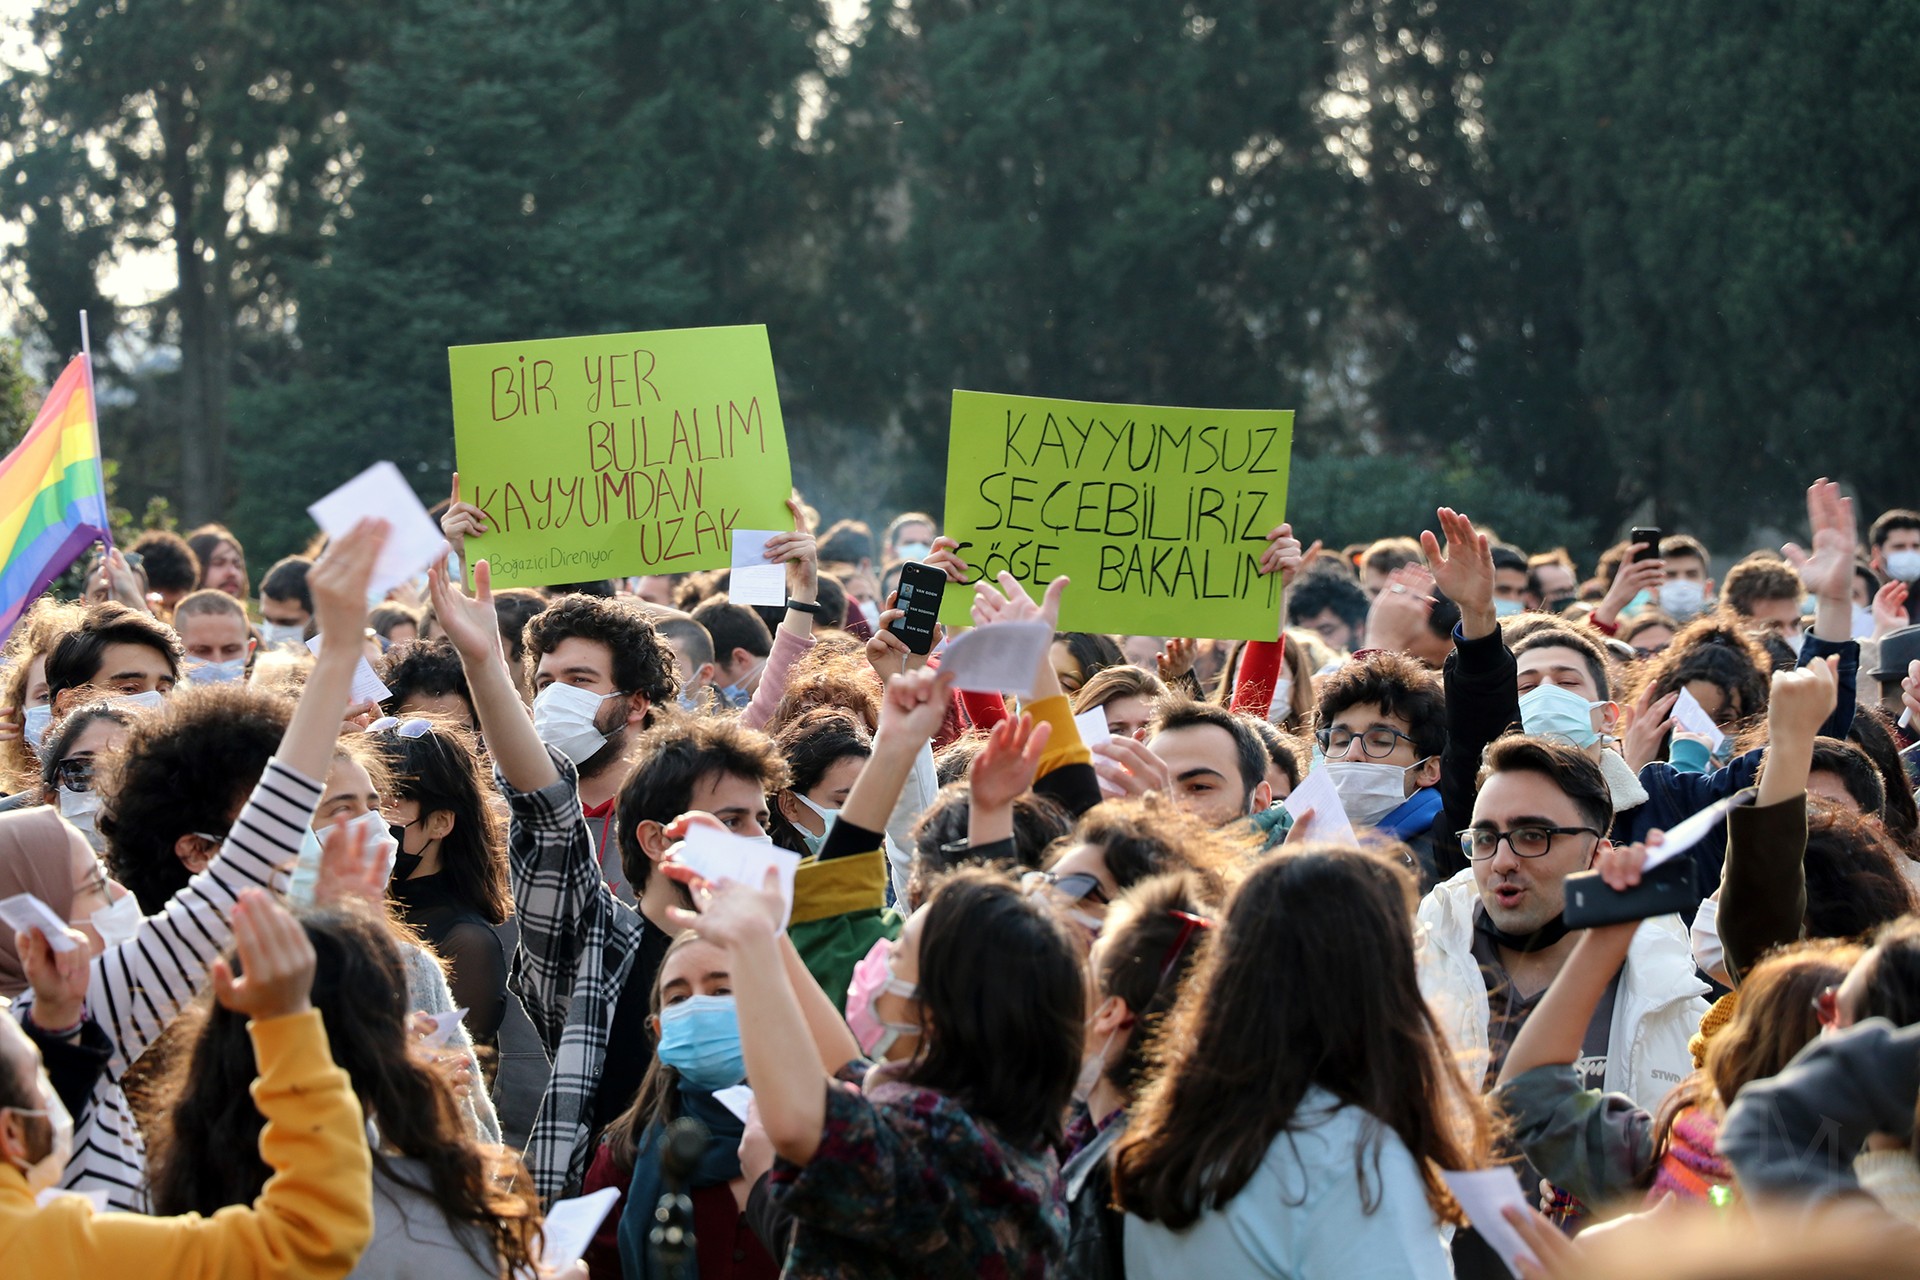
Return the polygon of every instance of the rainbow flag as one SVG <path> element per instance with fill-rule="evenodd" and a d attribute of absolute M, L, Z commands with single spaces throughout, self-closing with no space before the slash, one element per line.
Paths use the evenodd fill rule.
<path fill-rule="evenodd" d="M 0 461 L 0 640 L 9 634 L 23 611 L 94 542 L 110 541 L 109 520 L 97 433 L 90 363 L 86 355 L 74 357 L 48 393 L 32 426 L 20 445 Z"/>

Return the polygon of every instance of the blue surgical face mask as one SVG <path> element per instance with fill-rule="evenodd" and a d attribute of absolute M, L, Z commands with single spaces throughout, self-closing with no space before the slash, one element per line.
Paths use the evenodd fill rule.
<path fill-rule="evenodd" d="M 796 830 L 806 845 L 810 855 L 817 855 L 831 832 L 839 815 L 839 811 L 826 809 L 816 804 L 802 793 L 794 791 L 795 798 L 823 821 L 824 827 L 820 835 L 815 835 L 796 825 Z"/>
<path fill-rule="evenodd" d="M 1589 701 L 1573 691 L 1549 683 L 1540 685 L 1519 700 L 1523 729 L 1528 736 L 1556 738 L 1584 750 L 1599 741 L 1600 733 L 1592 724 L 1591 710 L 1606 703 Z"/>
<path fill-rule="evenodd" d="M 1888 576 L 1894 580 L 1911 583 L 1920 580 L 1920 550 L 1901 550 L 1887 553 L 1884 560 Z"/>
<path fill-rule="evenodd" d="M 931 544 L 924 542 L 901 543 L 897 549 L 899 559 L 905 561 L 921 561 L 931 554 L 932 549 Z"/>
<path fill-rule="evenodd" d="M 710 1093 L 739 1083 L 746 1077 L 734 997 L 696 995 L 661 1010 L 658 1056 L 662 1063 L 675 1069 L 690 1085 Z"/>
<path fill-rule="evenodd" d="M 1523 601 L 1508 599 L 1495 599 L 1494 604 L 1494 610 L 1497 618 L 1504 618 L 1519 615 L 1524 609 Z"/>
<path fill-rule="evenodd" d="M 37 750 L 41 747 L 52 718 L 52 706 L 48 704 L 39 706 L 28 707 L 25 712 L 23 724 L 23 731 L 25 739 L 30 746 Z"/>
<path fill-rule="evenodd" d="M 244 679 L 246 660 L 244 656 L 222 662 L 192 658 L 186 658 L 185 676 L 188 681 L 194 683 L 224 683 L 237 682 Z"/>

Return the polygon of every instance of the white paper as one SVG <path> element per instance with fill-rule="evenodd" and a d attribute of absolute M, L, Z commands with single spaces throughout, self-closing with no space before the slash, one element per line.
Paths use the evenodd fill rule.
<path fill-rule="evenodd" d="M 1112 737 L 1104 705 L 1079 714 L 1074 717 L 1082 741 L 1089 749 L 1110 741 Z"/>
<path fill-rule="evenodd" d="M 1680 692 L 1671 713 L 1672 718 L 1680 728 L 1688 732 L 1705 736 L 1709 742 L 1710 752 L 1717 752 L 1725 739 L 1725 734 L 1707 713 L 1691 692 L 1683 688 Z"/>
<path fill-rule="evenodd" d="M 1309 840 L 1358 845 L 1357 836 L 1329 772 L 1324 767 L 1309 772 L 1282 804 L 1297 824 L 1310 809 L 1313 815 L 1307 836 Z"/>
<path fill-rule="evenodd" d="M 1649 871 L 1693 847 L 1721 822 L 1738 801 L 1738 796 L 1723 799 L 1692 815 L 1664 831 L 1661 845 L 1649 847 L 1647 857 L 1642 866 L 1642 873 Z"/>
<path fill-rule="evenodd" d="M 361 518 L 378 518 L 388 522 L 391 528 L 369 582 L 369 597 L 377 600 L 445 554 L 447 544 L 439 528 L 392 461 L 378 462 L 307 508 L 312 519 L 332 540 L 345 536 Z"/>
<path fill-rule="evenodd" d="M 620 1197 L 621 1191 L 619 1187 L 607 1187 L 588 1195 L 554 1202 L 547 1211 L 544 1221 L 542 1263 L 550 1272 L 560 1270 L 581 1259 L 599 1227 Z"/>
<path fill-rule="evenodd" d="M 1526 1211 L 1529 1207 L 1518 1178 L 1511 1168 L 1499 1167 L 1469 1172 L 1441 1171 L 1441 1175 L 1474 1229 L 1499 1256 L 1513 1275 L 1519 1276 L 1518 1258 L 1525 1257 L 1537 1261 L 1526 1247 L 1517 1231 L 1503 1216 L 1503 1210 L 1510 1206 Z"/>
<path fill-rule="evenodd" d="M 753 1091 L 749 1085 L 740 1084 L 716 1091 L 712 1096 L 724 1106 L 744 1124 L 749 1121 L 749 1108 L 753 1100 Z"/>
<path fill-rule="evenodd" d="M 768 563 L 764 558 L 767 541 L 782 535 L 778 531 L 734 529 L 732 537 L 731 565 L 727 597 L 733 604 L 783 607 L 786 602 L 786 565 L 782 562 Z"/>
<path fill-rule="evenodd" d="M 391 697 L 391 691 L 381 680 L 363 653 L 359 658 L 354 674 L 350 694 L 350 704 L 381 703 Z M 317 657 L 321 651 L 322 637 L 317 635 L 306 641 L 307 648 Z"/>
<path fill-rule="evenodd" d="M 110 1211 L 107 1191 L 103 1189 L 69 1189 L 57 1187 L 49 1187 L 36 1194 L 35 1201 L 37 1207 L 44 1208 L 61 1196 L 77 1196 L 87 1200 L 91 1205 L 95 1213 L 106 1213 Z"/>
<path fill-rule="evenodd" d="M 444 1048 L 450 1046 L 454 1041 L 462 1020 L 469 1010 L 463 1007 L 444 1013 L 427 1015 L 434 1023 L 433 1029 L 424 1036 L 422 1042 L 426 1048 Z"/>
<path fill-rule="evenodd" d="M 690 827 L 676 860 L 709 881 L 730 880 L 757 890 L 761 888 L 767 870 L 773 867 L 779 874 L 779 885 L 784 904 L 783 925 L 792 913 L 795 874 L 801 859 L 799 854 L 743 838 L 726 831 L 697 824 Z"/>
<path fill-rule="evenodd" d="M 64 953 L 77 949 L 77 945 L 66 933 L 67 924 L 43 901 L 31 893 L 22 893 L 0 900 L 0 919 L 19 933 L 38 927 L 44 934 L 50 947 L 55 951 Z"/>
<path fill-rule="evenodd" d="M 1054 630 L 1043 621 L 997 623 L 968 630 L 946 649 L 940 665 L 941 672 L 952 675 L 956 691 L 1025 695 L 1030 692 L 1041 664 L 1046 661 Z"/>

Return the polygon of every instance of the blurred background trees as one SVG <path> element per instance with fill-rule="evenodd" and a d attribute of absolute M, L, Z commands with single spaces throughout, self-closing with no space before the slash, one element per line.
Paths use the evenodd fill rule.
<path fill-rule="evenodd" d="M 769 325 L 799 482 L 824 511 L 872 516 L 941 502 L 948 392 L 955 387 L 1143 402 L 1298 408 L 1292 513 L 1334 543 L 1407 529 L 1450 500 L 1519 542 L 1599 544 L 1634 517 L 1734 540 L 1783 511 L 1814 472 L 1843 478 L 1871 509 L 1920 502 L 1920 160 L 1920 7 L 1897 0 L 1789 0 L 1732 8 L 1689 0 L 1222 0 L 1173 6 L 1148 0 L 768 0 L 725 8 L 639 0 L 155 1 L 120 7 L 44 0 L 0 92 L 0 218 L 15 231 L 6 278 L 27 350 L 45 365 L 78 347 L 76 311 L 91 311 L 122 503 L 168 499 L 186 522 L 223 514 L 268 556 L 304 539 L 305 503 L 376 456 L 394 457 L 437 499 L 452 461 L 445 350 L 452 343 L 749 321 Z M 156 267 L 171 286 L 131 303 L 107 281 L 130 262 Z"/>

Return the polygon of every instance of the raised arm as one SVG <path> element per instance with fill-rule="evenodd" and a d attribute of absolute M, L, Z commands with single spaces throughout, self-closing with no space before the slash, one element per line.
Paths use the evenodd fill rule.
<path fill-rule="evenodd" d="M 768 540 L 764 554 L 768 562 L 785 562 L 788 605 L 774 639 L 774 645 L 749 705 L 741 712 L 740 722 L 748 728 L 762 728 L 771 718 L 785 691 L 787 677 L 795 660 L 813 646 L 818 592 L 818 555 L 816 538 L 808 527 L 804 509 L 798 499 L 790 498 L 787 505 L 793 519 L 794 531 Z"/>
<path fill-rule="evenodd" d="M 444 563 L 434 564 L 429 573 L 429 592 L 436 617 L 460 657 L 487 747 L 500 773 L 513 788 L 522 792 L 539 792 L 559 780 L 559 772 L 537 732 L 509 672 L 501 642 L 490 582 L 490 565 L 484 559 L 472 567 L 475 589 L 472 595 L 450 580 Z"/>
<path fill-rule="evenodd" d="M 952 680 L 929 668 L 895 675 L 888 682 L 872 752 L 843 805 L 838 825 L 849 824 L 867 832 L 883 832 L 921 746 L 931 739 L 944 719 Z M 826 859 L 832 851 L 832 835 L 821 856 Z M 843 853 L 868 851 L 847 849 Z"/>

